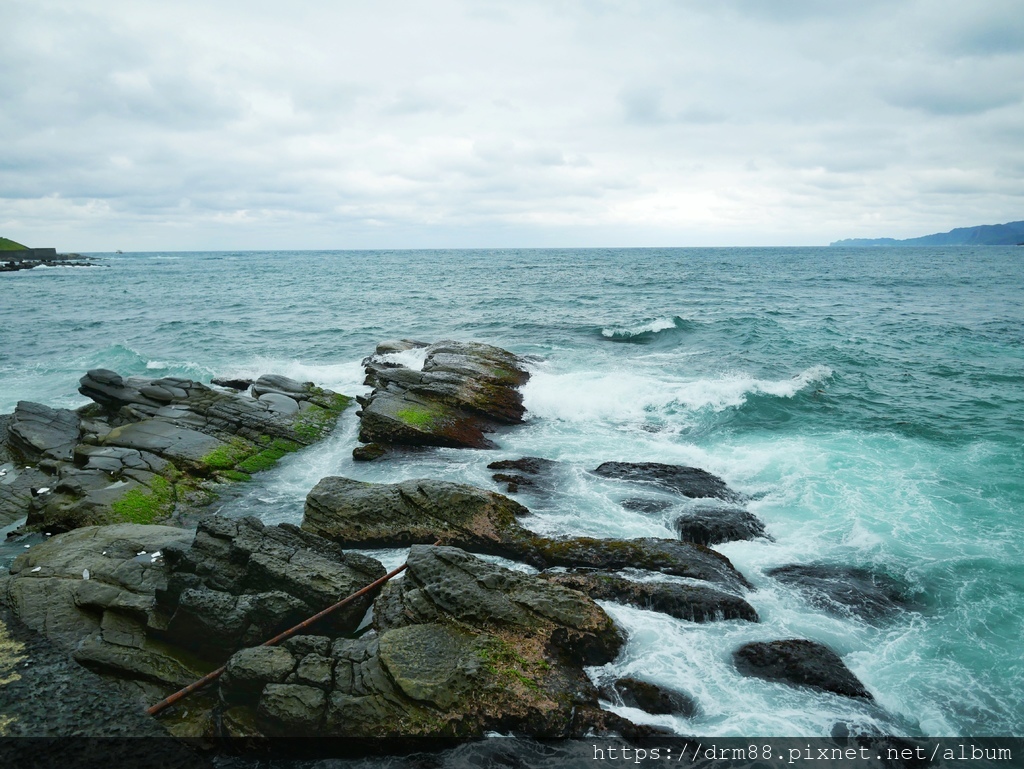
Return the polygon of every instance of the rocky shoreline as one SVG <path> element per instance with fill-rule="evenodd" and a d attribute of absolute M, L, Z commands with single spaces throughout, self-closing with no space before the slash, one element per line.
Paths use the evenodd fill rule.
<path fill-rule="evenodd" d="M 12 272 L 33 269 L 37 267 L 81 267 L 104 266 L 97 258 L 84 256 L 76 253 L 59 254 L 50 249 L 27 249 L 23 251 L 14 251 L 0 252 L 0 272 Z"/>
<path fill-rule="evenodd" d="M 587 669 L 614 661 L 630 629 L 617 626 L 598 601 L 630 605 L 689 622 L 759 622 L 749 599 L 754 587 L 713 545 L 768 536 L 762 521 L 743 508 L 744 496 L 704 469 L 647 462 L 605 462 L 592 470 L 594 476 L 660 495 L 623 500 L 632 510 L 661 513 L 678 500 L 699 501 L 676 521 L 677 538 L 608 539 L 542 536 L 528 529 L 529 508 L 498 492 L 432 477 L 384 484 L 327 476 L 308 492 L 301 526 L 201 514 L 220 490 L 325 437 L 350 400 L 329 390 L 277 376 L 207 385 L 179 378 L 143 380 L 95 369 L 82 377 L 80 391 L 95 403 L 74 412 L 23 402 L 0 422 L 0 525 L 25 521 L 8 539 L 29 543 L 0 580 L 0 620 L 77 663 L 119 694 L 106 722 L 133 734 L 137 723 L 215 744 L 222 738 L 343 738 L 347 750 L 388 753 L 448 747 L 498 731 L 551 740 L 607 733 L 638 741 L 660 732 L 617 716 L 609 705 L 692 718 L 698 709 L 691 694 L 632 677 L 595 683 Z M 479 343 L 399 341 L 382 343 L 364 363 L 371 395 L 359 398 L 360 442 L 353 456 L 362 461 L 401 462 L 402 452 L 441 448 L 486 449 L 525 418 L 520 386 L 529 379 L 528 362 L 504 350 Z M 834 651 L 810 639 L 775 639 L 732 650 L 737 670 L 746 675 L 866 701 L 874 698 Z M 776 573 L 821 606 L 883 622 L 906 602 L 897 585 L 862 570 L 795 564 Z M 367 550 L 410 547 L 405 573 L 274 647 L 263 642 L 380 579 L 386 570 Z M 534 456 L 489 464 L 508 493 L 557 487 L 557 463 Z M 143 715 L 144 708 L 222 665 L 227 670 L 215 683 L 155 721 Z M 19 734 L 61 732 L 71 724 L 46 724 L 44 713 L 0 709 Z M 15 669 L 26 652 L 7 650 L 0 663 Z"/>

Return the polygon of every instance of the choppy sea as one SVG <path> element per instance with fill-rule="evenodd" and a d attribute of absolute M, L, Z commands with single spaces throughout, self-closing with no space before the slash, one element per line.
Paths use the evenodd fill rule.
<path fill-rule="evenodd" d="M 106 367 L 126 375 L 247 376 L 276 372 L 352 394 L 364 392 L 360 362 L 380 340 L 395 338 L 480 340 L 532 357 L 532 379 L 523 389 L 528 423 L 496 435 L 497 451 L 438 450 L 394 462 L 359 464 L 350 459 L 358 425 L 350 410 L 327 442 L 287 458 L 224 505 L 226 514 L 256 514 L 267 522 L 300 521 L 305 493 L 324 475 L 338 474 L 375 482 L 434 476 L 496 489 L 485 466 L 494 459 L 540 456 L 564 462 L 562 489 L 548 497 L 518 497 L 536 513 L 529 525 L 546 533 L 625 537 L 672 536 L 672 511 L 652 515 L 623 509 L 624 487 L 587 473 L 605 460 L 654 461 L 700 466 L 744 493 L 774 539 L 717 545 L 757 588 L 748 597 L 763 621 L 694 624 L 649 611 L 604 604 L 630 636 L 620 660 L 592 673 L 596 680 L 629 673 L 687 691 L 701 710 L 692 720 L 618 709 L 633 720 L 709 736 L 828 735 L 847 727 L 908 735 L 1024 735 L 1024 248 L 843 248 L 511 250 L 103 254 L 103 268 L 44 268 L 0 275 L 0 414 L 24 399 L 65 407 L 79 407 L 78 378 L 89 368 Z M 818 640 L 834 648 L 877 699 L 873 704 L 741 677 L 729 662 L 732 650 L 748 641 L 800 637 Z M 808 562 L 871 568 L 904 582 L 912 597 L 912 610 L 872 623 L 817 608 L 804 595 L 765 574 L 774 567 Z M 385 553 L 389 566 L 402 561 L 402 551 Z"/>

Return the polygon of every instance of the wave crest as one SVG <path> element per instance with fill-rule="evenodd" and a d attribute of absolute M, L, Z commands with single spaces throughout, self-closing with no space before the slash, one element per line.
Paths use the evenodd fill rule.
<path fill-rule="evenodd" d="M 690 326 L 689 322 L 677 316 L 655 319 L 633 327 L 607 327 L 601 329 L 601 336 L 608 341 L 644 344 L 652 342 L 657 337 L 665 332 L 684 330 Z"/>

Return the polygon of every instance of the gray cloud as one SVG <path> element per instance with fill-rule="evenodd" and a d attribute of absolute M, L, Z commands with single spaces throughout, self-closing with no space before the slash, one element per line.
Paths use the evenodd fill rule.
<path fill-rule="evenodd" d="M 812 243 L 859 235 L 908 236 L 970 223 L 1022 219 L 1024 28 L 1014 0 L 864 0 L 823 3 L 813 0 L 630 3 L 439 0 L 429 6 L 398 0 L 370 4 L 300 0 L 296 3 L 103 0 L 92 2 L 6 0 L 4 45 L 0 57 L 0 235 L 75 250 L 280 247 Z"/>

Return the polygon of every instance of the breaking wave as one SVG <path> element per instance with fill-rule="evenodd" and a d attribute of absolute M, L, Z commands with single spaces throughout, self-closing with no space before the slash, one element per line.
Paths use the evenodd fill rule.
<path fill-rule="evenodd" d="M 636 326 L 628 327 L 606 327 L 601 329 L 601 336 L 608 341 L 639 344 L 649 344 L 661 335 L 690 328 L 691 323 L 677 316 L 669 318 L 661 318 L 652 320 Z"/>

